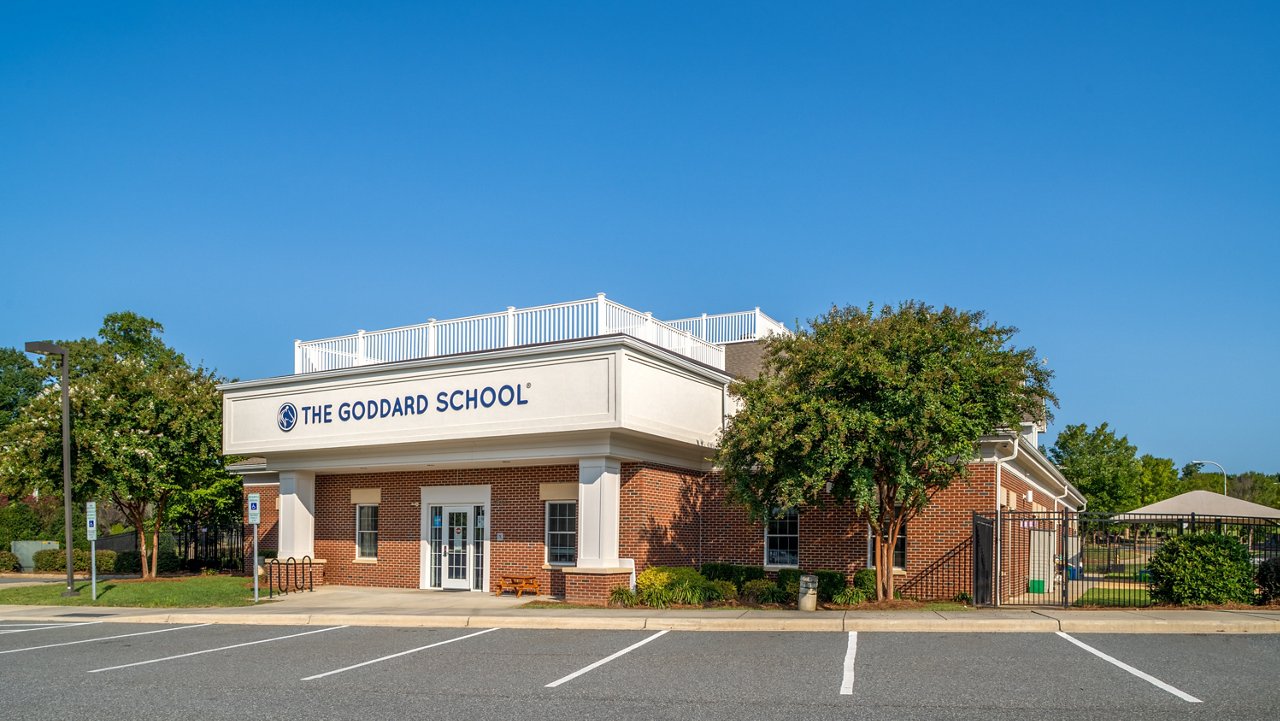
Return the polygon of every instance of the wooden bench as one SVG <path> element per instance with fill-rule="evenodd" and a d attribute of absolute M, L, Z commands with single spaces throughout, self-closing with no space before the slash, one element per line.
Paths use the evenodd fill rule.
<path fill-rule="evenodd" d="M 536 595 L 540 595 L 540 585 L 536 576 L 528 575 L 501 575 L 495 583 L 495 596 L 500 596 L 506 591 L 515 591 L 517 598 L 521 597 L 523 592 L 529 591 Z"/>

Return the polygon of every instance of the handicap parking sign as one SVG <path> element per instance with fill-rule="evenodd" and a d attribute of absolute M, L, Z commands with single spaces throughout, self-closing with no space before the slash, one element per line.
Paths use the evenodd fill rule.
<path fill-rule="evenodd" d="M 252 493 L 248 495 L 248 523 L 251 525 L 258 525 L 260 522 L 260 495 L 257 493 Z"/>

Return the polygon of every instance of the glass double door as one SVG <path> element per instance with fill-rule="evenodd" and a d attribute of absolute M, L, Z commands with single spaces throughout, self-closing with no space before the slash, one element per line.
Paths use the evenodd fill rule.
<path fill-rule="evenodd" d="M 478 505 L 461 506 L 435 506 L 431 507 L 432 523 L 432 544 L 431 573 L 434 586 L 444 589 L 469 590 L 483 590 L 484 568 L 484 506 Z"/>

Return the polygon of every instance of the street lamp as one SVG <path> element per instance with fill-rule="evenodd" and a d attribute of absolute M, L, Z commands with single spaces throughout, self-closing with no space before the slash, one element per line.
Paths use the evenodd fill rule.
<path fill-rule="evenodd" d="M 70 458 L 70 409 L 68 375 L 68 351 L 63 347 L 47 341 L 34 341 L 25 343 L 25 352 L 46 355 L 61 355 L 61 379 L 63 474 L 64 520 L 67 581 L 67 588 L 61 595 L 65 597 L 79 596 L 79 592 L 74 589 L 74 574 L 72 528 L 72 500 Z"/>
<path fill-rule="evenodd" d="M 1223 494 L 1225 496 L 1229 495 L 1227 489 L 1227 473 L 1221 464 L 1213 461 L 1201 460 L 1193 460 L 1192 463 L 1197 464 L 1211 464 L 1217 466 L 1221 472 L 1223 476 L 1224 489 Z"/>

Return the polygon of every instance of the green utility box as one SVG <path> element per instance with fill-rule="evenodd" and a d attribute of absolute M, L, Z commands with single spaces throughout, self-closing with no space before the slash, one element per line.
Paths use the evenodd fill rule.
<path fill-rule="evenodd" d="M 1028 593 L 1045 593 L 1045 581 L 1040 579 L 1031 579 L 1028 583 Z"/>

